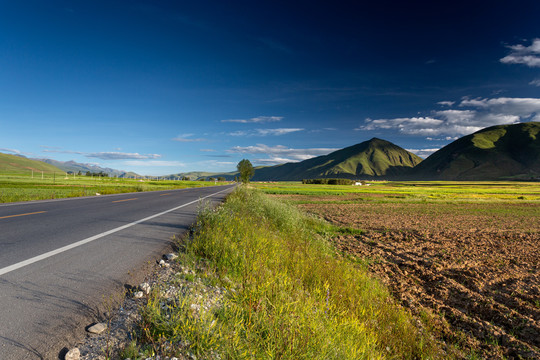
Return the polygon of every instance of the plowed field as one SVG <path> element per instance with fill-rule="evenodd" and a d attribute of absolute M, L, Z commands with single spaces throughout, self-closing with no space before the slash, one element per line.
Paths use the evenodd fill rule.
<path fill-rule="evenodd" d="M 514 358 L 540 359 L 540 205 L 536 202 L 410 202 L 382 202 L 355 200 L 353 196 L 327 196 L 279 195 L 285 198 L 297 202 L 299 207 L 339 226 L 363 230 L 363 234 L 337 235 L 333 240 L 338 248 L 365 260 L 369 269 L 388 286 L 397 300 L 414 314 L 441 339 L 450 354 L 460 358 L 487 358 L 491 359 Z"/>

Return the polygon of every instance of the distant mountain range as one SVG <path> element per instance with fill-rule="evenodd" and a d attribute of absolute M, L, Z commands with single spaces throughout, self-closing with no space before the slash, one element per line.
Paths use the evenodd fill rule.
<path fill-rule="evenodd" d="M 463 137 L 442 148 L 424 160 L 410 152 L 390 142 L 376 138 L 321 156 L 295 163 L 289 163 L 272 166 L 256 167 L 253 181 L 296 181 L 304 179 L 321 178 L 375 179 L 398 180 L 464 180 L 468 181 L 499 180 L 540 180 L 540 121 L 509 125 L 493 126 Z M 23 156 L 0 154 L 0 173 L 26 173 L 30 171 L 59 172 L 106 173 L 110 176 L 127 177 L 142 177 L 135 173 L 69 161 L 64 162 L 48 159 L 29 159 Z M 232 181 L 239 173 L 188 172 L 169 175 L 162 178 L 174 179 L 187 177 L 193 180 L 211 177 L 222 177 Z"/>
<path fill-rule="evenodd" d="M 70 161 L 59 161 L 51 159 L 31 159 L 35 160 L 50 164 L 60 169 L 65 172 L 69 172 L 76 173 L 80 172 L 85 175 L 87 172 L 96 173 L 105 173 L 112 177 L 121 177 L 119 178 L 128 177 L 128 178 L 135 177 L 142 177 L 134 172 L 126 172 L 126 171 L 109 168 L 105 168 L 92 164 L 82 163 L 78 163 L 72 160 Z"/>

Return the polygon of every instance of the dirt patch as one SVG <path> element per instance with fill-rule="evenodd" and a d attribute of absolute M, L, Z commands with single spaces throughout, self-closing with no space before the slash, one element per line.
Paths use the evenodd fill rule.
<path fill-rule="evenodd" d="M 324 218 L 337 225 L 366 230 L 363 235 L 342 235 L 332 239 L 339 249 L 366 259 L 370 270 L 386 283 L 396 298 L 415 315 L 424 319 L 448 346 L 448 350 L 464 359 L 474 354 L 481 358 L 540 358 L 540 226 L 539 205 L 530 203 L 519 204 L 487 203 L 357 203 L 353 204 L 309 203 L 298 205 L 303 209 Z"/>

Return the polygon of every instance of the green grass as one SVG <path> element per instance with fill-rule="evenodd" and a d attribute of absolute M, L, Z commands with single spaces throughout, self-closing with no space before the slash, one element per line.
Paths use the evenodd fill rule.
<path fill-rule="evenodd" d="M 89 177 L 83 176 L 65 176 L 65 173 L 59 174 L 45 174 L 41 179 L 41 173 L 32 178 L 29 174 L 23 175 L 0 175 L 0 203 L 50 199 L 89 196 L 95 196 L 97 192 L 102 195 L 110 194 L 149 191 L 178 189 L 182 188 L 206 186 L 212 186 L 215 182 L 191 181 L 179 181 L 165 180 L 161 181 L 126 179 Z"/>
<path fill-rule="evenodd" d="M 242 187 L 234 192 L 219 209 L 201 211 L 192 239 L 182 244 L 185 252 L 179 260 L 200 269 L 199 276 L 212 284 L 219 284 L 227 289 L 215 306 L 196 314 L 192 311 L 194 304 L 204 304 L 205 294 L 200 297 L 196 294 L 167 301 L 156 291 L 142 312 L 142 320 L 138 338 L 139 344 L 147 353 L 158 352 L 170 356 L 179 354 L 182 348 L 194 353 L 200 358 L 243 359 L 421 359 L 438 358 L 438 347 L 430 339 L 430 335 L 421 331 L 414 325 L 410 315 L 396 304 L 384 286 L 370 276 L 362 265 L 339 256 L 327 242 L 326 237 L 336 231 L 334 227 L 305 215 L 291 205 L 268 197 L 261 192 Z"/>
<path fill-rule="evenodd" d="M 54 172 L 63 173 L 61 170 L 54 166 L 40 161 L 37 161 L 18 156 L 0 153 L 0 174 L 13 175 L 23 175 L 30 174 L 34 172 L 36 176 L 41 175 L 41 172 L 48 175 L 54 173 Z"/>
<path fill-rule="evenodd" d="M 526 201 L 540 201 L 540 182 L 454 182 L 450 181 L 414 182 L 384 182 L 369 182 L 371 186 L 321 185 L 306 185 L 296 182 L 262 183 L 252 183 L 255 187 L 269 194 L 306 195 L 310 196 L 319 195 L 330 195 L 343 196 L 344 201 L 349 201 L 346 196 L 350 195 L 367 196 L 362 199 L 366 201 L 389 202 L 403 201 L 407 202 L 422 201 L 443 201 L 448 202 L 471 201 L 513 201 L 517 200 Z M 332 201 L 340 201 L 335 199 Z"/>

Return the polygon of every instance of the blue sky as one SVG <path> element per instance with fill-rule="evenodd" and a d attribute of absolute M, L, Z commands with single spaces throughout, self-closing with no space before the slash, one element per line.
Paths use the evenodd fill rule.
<path fill-rule="evenodd" d="M 491 125 L 540 120 L 540 1 L 435 1 L 423 2 L 295 1 L 21 1 L 0 3 L 0 152 L 96 164 L 152 176 L 197 170 L 230 172 L 243 157 L 258 166 L 307 159 L 377 137 L 389 140 L 424 157 L 459 137 Z"/>

